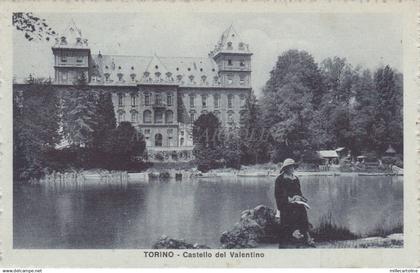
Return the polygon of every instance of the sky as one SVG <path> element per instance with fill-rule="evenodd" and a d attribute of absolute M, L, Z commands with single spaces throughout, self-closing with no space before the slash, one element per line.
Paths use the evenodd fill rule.
<path fill-rule="evenodd" d="M 206 56 L 214 47 L 223 31 L 233 24 L 241 39 L 250 46 L 252 53 L 252 86 L 258 97 L 266 82 L 278 56 L 288 49 L 307 50 L 319 64 L 323 59 L 336 56 L 343 57 L 354 66 L 360 65 L 365 68 L 374 69 L 381 65 L 388 65 L 402 72 L 402 19 L 395 14 L 349 14 L 289 13 L 187 13 L 171 14 L 173 15 L 153 13 L 88 13 L 34 14 L 44 19 L 55 30 L 59 33 L 64 31 L 72 19 L 82 31 L 83 37 L 88 39 L 92 54 L 96 54 L 100 51 L 105 54 L 150 56 L 154 54 L 161 56 L 172 56 L 199 57 Z M 14 35 L 13 67 L 14 74 L 18 79 L 26 77 L 31 74 L 37 77 L 53 77 L 53 57 L 51 49 L 54 41 L 26 41 L 23 33 L 15 30 Z"/>

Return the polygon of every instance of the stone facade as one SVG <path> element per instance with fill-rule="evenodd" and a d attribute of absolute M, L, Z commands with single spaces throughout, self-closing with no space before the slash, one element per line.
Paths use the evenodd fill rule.
<path fill-rule="evenodd" d="M 57 39 L 52 49 L 55 73 L 54 84 L 62 86 L 70 86 L 83 81 L 92 89 L 102 89 L 111 91 L 117 122 L 128 121 L 146 136 L 147 149 L 152 158 L 154 151 L 167 150 L 182 152 L 192 150 L 192 123 L 203 113 L 213 112 L 219 119 L 224 127 L 229 128 L 238 127 L 244 110 L 245 102 L 251 91 L 251 53 L 248 45 L 241 41 L 237 33 L 232 26 L 225 30 L 213 50 L 205 57 L 176 57 L 107 55 L 100 53 L 95 55 L 91 53 L 87 39 L 83 39 L 81 30 L 72 22 L 61 37 Z"/>

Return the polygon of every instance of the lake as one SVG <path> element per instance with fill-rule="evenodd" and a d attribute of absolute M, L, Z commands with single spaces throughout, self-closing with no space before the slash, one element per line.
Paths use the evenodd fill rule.
<path fill-rule="evenodd" d="M 274 207 L 274 177 L 269 178 L 212 178 L 184 181 L 152 181 L 148 182 L 136 181 L 108 184 L 96 182 L 76 186 L 44 185 L 15 185 L 14 190 L 14 248 L 98 248 L 102 249 L 117 248 L 150 248 L 159 237 L 164 234 L 172 237 L 215 247 L 219 246 L 220 235 L 238 222 L 241 211 L 255 207 L 260 204 Z M 303 194 L 308 198 L 311 208 L 308 212 L 311 221 L 315 227 L 324 219 L 329 219 L 336 224 L 347 228 L 354 233 L 365 235 L 379 227 L 392 228 L 403 224 L 403 177 L 376 176 L 372 177 L 352 175 L 344 176 L 300 176 Z"/>

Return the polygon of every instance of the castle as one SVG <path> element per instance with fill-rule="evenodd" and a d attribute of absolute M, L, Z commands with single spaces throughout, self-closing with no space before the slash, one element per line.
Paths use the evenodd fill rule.
<path fill-rule="evenodd" d="M 192 136 L 192 123 L 203 113 L 213 112 L 219 119 L 223 127 L 230 129 L 238 127 L 243 114 L 246 100 L 251 91 L 251 52 L 248 45 L 242 41 L 232 25 L 225 30 L 212 51 L 205 57 L 192 57 L 128 56 L 118 55 L 92 54 L 87 40 L 83 37 L 80 29 L 72 22 L 61 37 L 57 38 L 52 50 L 54 58 L 54 68 L 55 74 L 53 84 L 57 86 L 64 86 L 73 85 L 81 79 L 85 80 L 90 89 L 99 89 L 111 92 L 117 122 L 129 121 L 145 136 L 149 159 L 153 161 L 155 154 L 161 152 L 169 161 L 171 153 L 179 153 L 178 158 L 190 159 L 193 147 Z"/>

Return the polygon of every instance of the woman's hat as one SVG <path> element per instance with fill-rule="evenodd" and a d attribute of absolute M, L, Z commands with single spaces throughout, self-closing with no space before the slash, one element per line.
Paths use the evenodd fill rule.
<path fill-rule="evenodd" d="M 280 173 L 283 172 L 284 172 L 285 168 L 289 166 L 292 166 L 297 167 L 297 163 L 292 159 L 290 158 L 288 158 L 284 160 L 282 165 L 280 169 Z"/>

